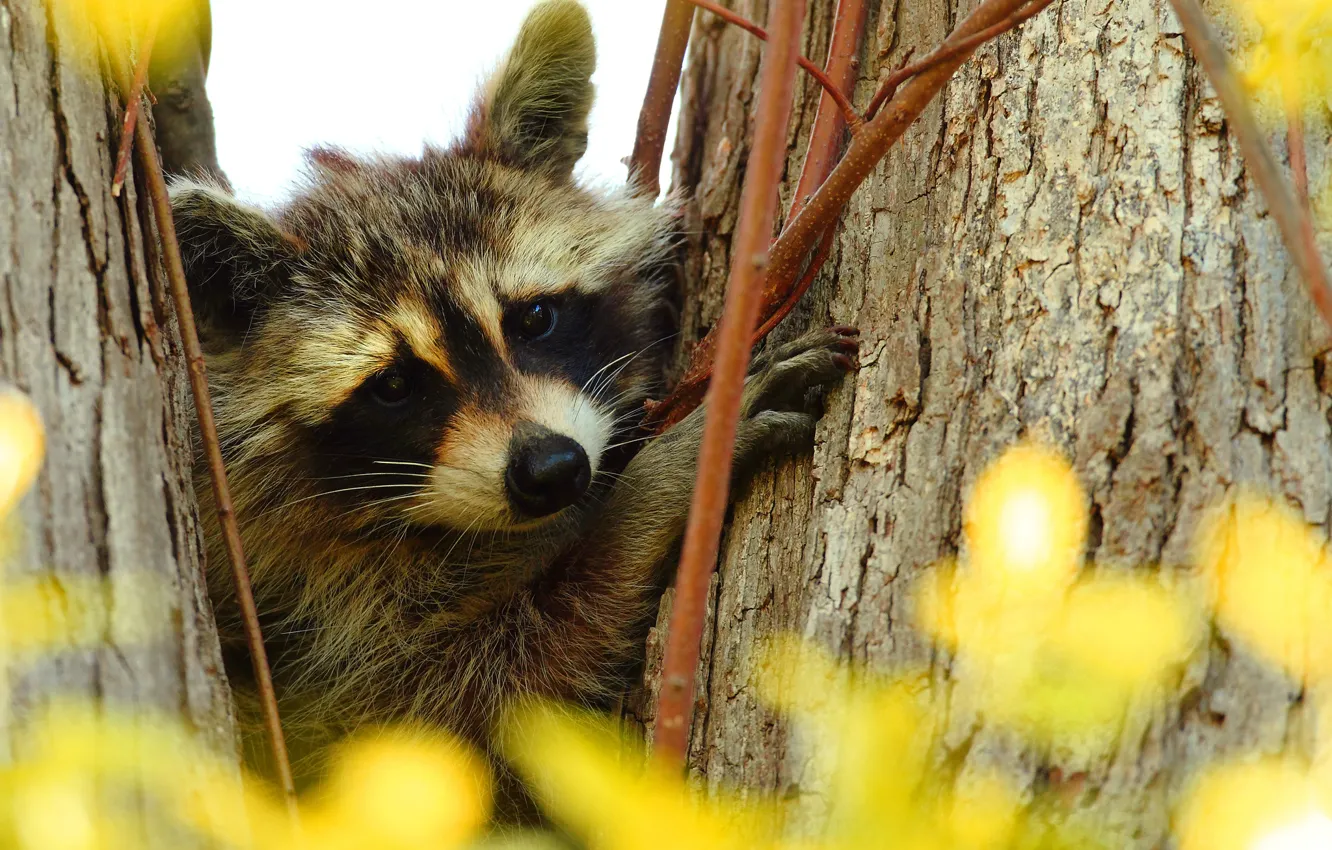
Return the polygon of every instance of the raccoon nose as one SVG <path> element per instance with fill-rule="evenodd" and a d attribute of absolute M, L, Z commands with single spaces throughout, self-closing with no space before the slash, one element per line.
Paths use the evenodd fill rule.
<path fill-rule="evenodd" d="M 582 446 L 576 440 L 548 431 L 517 438 L 511 444 L 509 463 L 506 473 L 506 486 L 511 502 L 523 513 L 533 517 L 540 517 L 552 514 L 574 503 L 587 491 L 591 477 L 589 460 Z"/>

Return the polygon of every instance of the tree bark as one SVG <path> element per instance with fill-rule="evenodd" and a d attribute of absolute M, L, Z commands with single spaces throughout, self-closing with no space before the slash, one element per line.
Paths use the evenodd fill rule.
<path fill-rule="evenodd" d="M 724 543 L 700 670 L 690 763 L 711 784 L 736 784 L 793 798 L 814 826 L 825 804 L 796 739 L 749 688 L 760 638 L 787 631 L 803 635 L 848 660 L 882 669 L 925 668 L 948 706 L 935 751 L 965 773 L 995 767 L 1037 792 L 1077 775 L 1080 814 L 1099 820 L 1109 847 L 1160 847 L 1178 791 L 1200 765 L 1231 754 L 1306 750 L 1314 733 L 1299 687 L 1218 635 L 1194 658 L 1166 704 L 1134 714 L 1109 754 L 1023 752 L 984 720 L 951 677 L 950 660 L 912 627 L 912 583 L 959 548 L 963 499 L 983 466 L 1024 435 L 1049 442 L 1069 455 L 1092 500 L 1088 560 L 1110 568 L 1132 565 L 1187 566 L 1200 513 L 1238 482 L 1256 483 L 1295 502 L 1310 522 L 1327 527 L 1332 506 L 1330 333 L 1318 318 L 1235 148 L 1216 97 L 1190 55 L 1166 0 L 1060 1 L 1018 31 L 980 49 L 856 194 L 842 219 L 833 253 L 806 301 L 776 334 L 787 339 L 809 326 L 850 323 L 863 329 L 860 373 L 829 397 L 812 457 L 783 463 L 742 492 Z M 692 192 L 681 357 L 718 317 L 749 142 L 760 45 L 700 15 L 683 84 L 676 181 Z M 873 5 L 854 101 L 862 107 L 910 47 L 923 56 L 971 6 L 954 0 L 886 1 Z M 788 207 L 819 94 L 807 83 L 796 105 L 783 198 Z M 803 50 L 818 62 L 824 54 L 836 2 L 812 2 Z M 1307 128 L 1311 183 L 1324 186 L 1332 153 L 1327 121 Z M 645 692 L 634 705 L 648 726 L 664 614 L 649 642 Z M 768 16 L 765 0 L 737 0 L 736 10 L 759 22 Z"/>
<path fill-rule="evenodd" d="M 147 201 L 133 180 L 118 199 L 109 194 L 121 113 L 112 91 L 75 52 L 87 37 L 86 22 L 68 14 L 57 0 L 0 0 L 0 376 L 29 394 L 44 416 L 48 452 L 43 472 L 18 510 L 23 529 L 20 550 L 9 559 L 8 579 L 45 578 L 56 588 L 83 587 L 104 579 L 109 590 L 100 595 L 52 596 L 50 615 L 65 623 L 94 624 L 95 643 L 16 660 L 6 671 L 12 704 L 0 716 L 17 723 L 56 700 L 95 700 L 103 710 L 179 718 L 203 740 L 224 752 L 236 752 L 229 697 L 201 571 L 202 540 L 192 492 L 189 417 L 193 415 L 178 336 L 155 253 Z M 21 757 L 27 745 L 11 726 L 0 738 L 0 759 Z"/>

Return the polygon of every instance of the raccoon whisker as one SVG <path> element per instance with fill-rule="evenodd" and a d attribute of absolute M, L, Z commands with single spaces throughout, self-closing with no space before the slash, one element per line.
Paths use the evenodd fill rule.
<path fill-rule="evenodd" d="M 429 477 L 426 473 L 385 471 L 378 471 L 380 472 L 359 473 L 322 477 L 307 477 L 299 479 L 305 481 L 332 481 L 355 478 L 389 476 L 411 477 L 421 480 L 425 480 Z"/>
<path fill-rule="evenodd" d="M 463 531 L 455 540 L 453 544 L 445 554 L 442 559 L 442 563 L 447 564 L 452 553 L 467 534 L 482 518 L 483 514 L 480 511 L 475 518 Z M 468 559 L 462 565 L 462 569 L 467 570 Z M 474 535 L 473 542 L 476 539 Z M 470 557 L 470 548 L 469 550 L 469 559 Z"/>
<path fill-rule="evenodd" d="M 616 486 L 624 486 L 638 494 L 643 493 L 639 488 L 629 482 L 626 476 L 617 473 L 613 473 L 605 470 L 600 470 L 596 475 L 604 475 L 612 480 L 617 482 Z"/>
<path fill-rule="evenodd" d="M 636 352 L 629 352 L 605 364 L 590 376 L 579 389 L 580 394 L 585 392 L 590 384 L 600 375 L 608 369 L 626 358 L 636 356 Z"/>
<path fill-rule="evenodd" d="M 401 488 L 408 487 L 414 488 L 419 486 L 415 483 L 404 482 L 398 483 L 371 485 L 365 485 L 321 492 L 295 499 L 286 501 L 250 518 L 255 519 L 271 513 L 309 500 L 343 493 L 381 489 Z"/>
<path fill-rule="evenodd" d="M 612 420 L 614 423 L 618 423 L 631 420 L 637 417 L 641 417 L 643 415 L 643 411 L 637 407 L 631 409 L 619 414 Z"/>
<path fill-rule="evenodd" d="M 418 467 L 430 470 L 434 469 L 435 465 L 416 462 L 385 460 L 375 460 L 371 462 L 376 464 L 393 465 Z"/>
<path fill-rule="evenodd" d="M 623 355 L 607 364 L 598 370 L 598 374 L 626 357 L 629 359 L 608 376 L 598 383 L 597 388 L 589 394 L 594 402 L 598 400 L 601 392 L 611 385 L 615 378 L 636 359 L 651 348 L 674 337 L 677 333 L 671 333 L 647 344 L 629 355 Z M 587 383 L 582 389 L 586 389 Z"/>
<path fill-rule="evenodd" d="M 366 508 L 406 499 L 416 498 L 420 495 L 417 493 L 410 493 L 404 495 L 389 497 L 372 501 L 358 506 L 358 508 Z"/>
<path fill-rule="evenodd" d="M 591 394 L 593 401 L 600 401 L 600 396 L 604 391 L 612 386 L 615 380 L 639 356 L 648 350 L 648 345 L 636 351 L 629 359 L 603 378 L 598 384 L 596 388 Z"/>
<path fill-rule="evenodd" d="M 646 435 L 648 436 L 639 437 L 625 440 L 615 443 L 606 446 L 602 451 L 607 451 L 625 446 L 648 441 L 654 439 L 656 435 Z"/>

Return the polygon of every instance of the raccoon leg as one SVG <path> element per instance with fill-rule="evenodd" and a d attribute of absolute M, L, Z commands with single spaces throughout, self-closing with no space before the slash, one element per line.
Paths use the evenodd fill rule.
<path fill-rule="evenodd" d="M 812 442 L 818 416 L 817 403 L 820 393 L 856 367 L 853 358 L 858 348 L 855 329 L 838 327 L 812 331 L 755 359 L 743 393 L 734 449 L 733 475 L 736 482 L 748 478 L 768 457 L 805 450 Z M 691 499 L 703 430 L 704 408 L 699 408 L 643 449 L 626 468 L 593 534 L 592 550 L 611 554 L 622 576 L 651 576 L 682 533 Z"/>

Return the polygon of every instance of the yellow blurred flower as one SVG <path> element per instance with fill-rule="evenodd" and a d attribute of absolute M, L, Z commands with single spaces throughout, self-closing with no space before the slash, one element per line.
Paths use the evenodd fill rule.
<path fill-rule="evenodd" d="M 827 848 L 915 848 L 937 850 L 1009 846 L 1022 825 L 1022 802 L 1015 789 L 993 777 L 985 777 L 960 788 L 948 788 L 947 779 L 932 769 L 929 760 L 934 731 L 933 724 L 943 713 L 926 698 L 927 684 L 918 677 L 883 678 L 843 666 L 809 646 L 793 641 L 779 641 L 770 649 L 756 686 L 766 702 L 794 718 L 804 752 L 827 780 L 825 794 L 830 814 L 820 844 Z"/>
<path fill-rule="evenodd" d="M 1180 850 L 1320 850 L 1332 846 L 1332 786 L 1326 776 L 1310 771 L 1307 766 L 1292 760 L 1270 759 L 1251 763 L 1227 765 L 1207 772 L 1192 788 L 1180 812 L 1176 833 Z"/>
<path fill-rule="evenodd" d="M 1028 443 L 1009 450 L 981 475 L 966 511 L 967 560 L 959 565 L 941 565 L 917 587 L 917 618 L 922 629 L 958 654 L 957 676 L 985 716 L 1039 738 L 1071 734 L 1094 739 L 1111 732 L 1132 699 L 1149 695 L 1186 660 L 1202 625 L 1195 607 L 1184 592 L 1166 586 L 1158 575 L 1143 573 L 1078 574 L 1087 530 L 1086 498 L 1071 468 L 1061 457 Z"/>
<path fill-rule="evenodd" d="M 26 395 L 12 388 L 0 389 L 0 517 L 8 516 L 19 500 L 31 486 L 44 459 L 45 437 L 40 414 Z"/>
<path fill-rule="evenodd" d="M 1277 104 L 1312 101 L 1332 94 L 1332 0 L 1235 0 L 1236 9 L 1244 25 L 1251 31 L 1253 43 L 1247 58 L 1246 76 L 1251 86 L 1260 94 L 1274 98 Z"/>
<path fill-rule="evenodd" d="M 995 593 L 1009 587 L 1019 594 L 1056 593 L 1075 576 L 1082 559 L 1087 527 L 1086 496 L 1071 469 L 1060 456 L 1034 444 L 1023 443 L 1007 451 L 979 476 L 965 510 L 963 531 L 971 548 L 968 564 L 978 580 L 995 586 Z"/>
<path fill-rule="evenodd" d="M 1020 790 L 997 776 L 976 774 L 959 780 L 933 760 L 934 723 L 943 712 L 929 700 L 925 680 L 918 677 L 881 677 L 840 664 L 820 652 L 795 641 L 779 641 L 765 653 L 753 683 L 765 701 L 791 718 L 805 796 L 816 796 L 828 817 L 815 824 L 787 821 L 798 801 L 739 799 L 724 792 L 703 800 L 679 775 L 654 762 L 609 723 L 549 706 L 530 706 L 507 718 L 505 751 L 553 815 L 593 850 L 628 850 L 742 848 L 749 850 L 983 850 L 987 848 L 1089 848 L 1095 845 L 1065 829 L 1030 817 Z M 810 826 L 818 827 L 813 838 L 804 834 Z"/>
<path fill-rule="evenodd" d="M 461 847 L 478 835 L 490 814 L 490 789 L 485 764 L 478 756 L 442 734 L 397 729 L 359 736 L 346 743 L 335 756 L 331 775 L 303 816 L 300 846 L 322 850 L 362 848 L 380 850 L 444 850 Z"/>
<path fill-rule="evenodd" d="M 1206 579 L 1218 621 L 1225 628 L 1301 682 L 1332 675 L 1332 562 L 1325 538 L 1288 507 L 1250 492 L 1240 492 L 1210 513 L 1199 528 L 1195 557 Z"/>
<path fill-rule="evenodd" d="M 660 763 L 648 758 L 621 736 L 609 722 L 549 706 L 532 705 L 512 712 L 505 722 L 505 754 L 530 782 L 549 813 L 594 850 L 715 850 L 752 850 L 774 846 L 774 826 L 770 812 L 723 800 L 704 800 Z"/>

